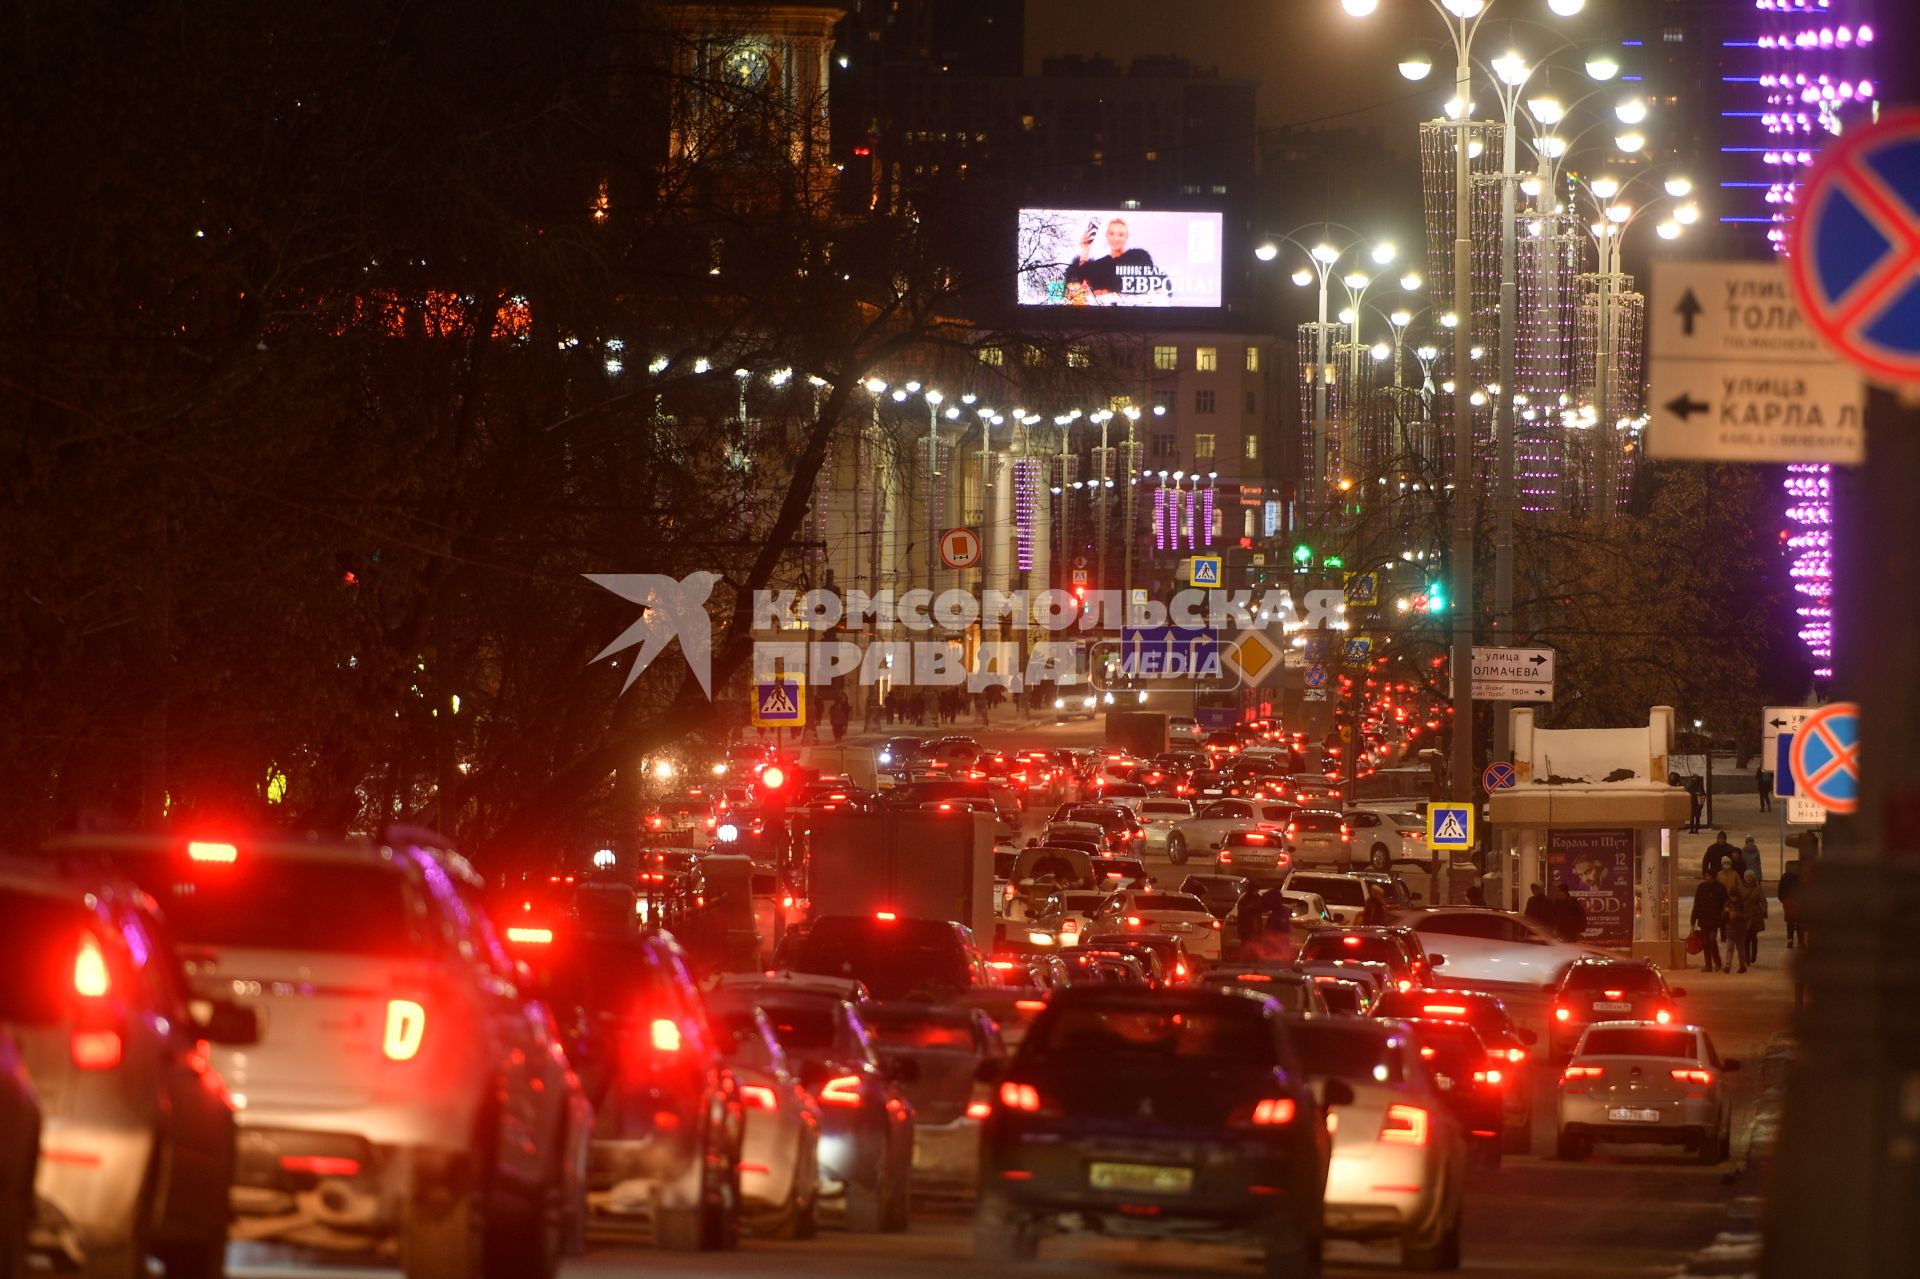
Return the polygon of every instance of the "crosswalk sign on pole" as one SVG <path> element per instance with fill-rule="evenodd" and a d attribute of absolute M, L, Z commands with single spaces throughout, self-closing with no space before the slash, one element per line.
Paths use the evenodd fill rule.
<path fill-rule="evenodd" d="M 756 684 L 752 718 L 752 726 L 761 728 L 778 727 L 804 727 L 806 723 L 806 709 L 805 686 L 797 679 L 778 679 Z"/>
<path fill-rule="evenodd" d="M 1219 587 L 1222 583 L 1222 556 L 1193 556 L 1190 560 L 1190 569 L 1189 582 L 1196 587 Z"/>
<path fill-rule="evenodd" d="M 1427 811 L 1427 844 L 1432 851 L 1465 852 L 1472 848 L 1474 840 L 1475 815 L 1473 805 L 1469 803 L 1449 804 L 1431 803 Z"/>

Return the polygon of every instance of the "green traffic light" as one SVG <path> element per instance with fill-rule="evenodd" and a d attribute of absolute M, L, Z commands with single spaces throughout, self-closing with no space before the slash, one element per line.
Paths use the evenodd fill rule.
<path fill-rule="evenodd" d="M 1312 551 L 1310 546 L 1304 543 L 1295 545 L 1293 552 L 1293 559 L 1295 563 L 1303 566 L 1311 563 Z"/>
<path fill-rule="evenodd" d="M 1344 560 L 1342 556 L 1327 556 L 1323 561 L 1323 568 L 1344 568 Z"/>
<path fill-rule="evenodd" d="M 1428 612 L 1446 611 L 1447 603 L 1444 586 L 1438 582 L 1429 584 L 1427 590 Z"/>

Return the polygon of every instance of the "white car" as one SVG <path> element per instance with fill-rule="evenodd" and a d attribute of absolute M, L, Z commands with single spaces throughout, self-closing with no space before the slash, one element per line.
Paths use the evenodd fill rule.
<path fill-rule="evenodd" d="M 1191 818 L 1194 813 L 1194 805 L 1190 800 L 1170 797 L 1150 797 L 1142 800 L 1136 811 L 1143 824 L 1145 844 L 1150 851 L 1165 851 L 1168 834 L 1177 824 Z"/>
<path fill-rule="evenodd" d="M 1197 896 L 1179 893 L 1128 890 L 1113 895 L 1102 907 L 1092 922 L 1092 927 L 1101 933 L 1139 932 L 1177 937 L 1191 956 L 1212 962 L 1220 958 L 1224 926 Z"/>
<path fill-rule="evenodd" d="M 1424 818 L 1409 812 L 1382 812 L 1371 809 L 1348 809 L 1344 816 L 1352 835 L 1352 850 L 1355 858 L 1375 871 L 1386 871 L 1395 861 L 1408 860 L 1425 862 L 1429 859 Z"/>
<path fill-rule="evenodd" d="M 1403 1267 L 1414 1270 L 1453 1270 L 1460 1264 L 1467 1138 L 1399 1023 L 1338 1017 L 1295 1019 L 1288 1029 L 1306 1072 L 1316 1083 L 1338 1079 L 1350 1088 L 1353 1101 L 1329 1107 L 1328 1126 L 1333 1138 L 1325 1185 L 1323 1219 L 1327 1237 L 1398 1242 Z"/>
<path fill-rule="evenodd" d="M 1237 830 L 1258 830 L 1281 833 L 1297 810 L 1294 805 L 1277 802 L 1234 798 L 1222 798 L 1203 804 L 1192 818 L 1178 823 L 1168 832 L 1165 844 L 1167 855 L 1173 863 L 1182 864 L 1191 856 L 1209 858 L 1220 849 L 1226 832 Z"/>
<path fill-rule="evenodd" d="M 1731 1099 L 1723 1077 L 1739 1068 L 1739 1061 L 1719 1059 L 1707 1034 L 1697 1027 L 1663 1025 L 1656 1022 L 1600 1022 L 1587 1028 L 1563 1073 L 1559 1088 L 1557 1153 L 1562 1160 L 1581 1160 L 1598 1142 L 1682 1144 L 1704 1165 L 1715 1165 L 1731 1158 Z"/>
<path fill-rule="evenodd" d="M 1092 797 L 1094 801 L 1114 804 L 1132 811 L 1137 816 L 1141 815 L 1141 808 L 1148 795 L 1147 787 L 1137 782 L 1104 777 L 1097 781 Z"/>
<path fill-rule="evenodd" d="M 1048 898 L 1035 922 L 1038 928 L 1051 931 L 1060 946 L 1078 946 L 1081 937 L 1090 929 L 1091 922 L 1112 895 L 1108 892 L 1095 890 L 1074 890 L 1058 893 Z"/>
<path fill-rule="evenodd" d="M 483 909 L 477 876 L 431 832 L 394 828 L 375 839 L 191 841 L 142 836 L 72 836 L 48 846 L 60 855 L 106 857 L 157 898 L 183 951 L 191 998 L 231 1000 L 256 1012 L 261 1038 L 249 1047 L 212 1047 L 212 1065 L 231 1092 L 239 1129 L 231 1198 L 235 1234 L 248 1239 L 392 1256 L 409 1279 L 458 1279 L 508 1273 L 551 1279 L 583 1210 L 591 1116 L 546 1007 L 520 992 L 520 975 Z"/>
<path fill-rule="evenodd" d="M 1168 741 L 1173 746 L 1189 745 L 1198 746 L 1203 742 L 1203 735 L 1194 718 L 1190 716 L 1171 716 L 1168 721 Z"/>
<path fill-rule="evenodd" d="M 1073 716 L 1096 717 L 1099 712 L 1099 700 L 1097 695 L 1076 686 L 1064 690 L 1053 699 L 1053 707 L 1056 717 L 1063 721 Z"/>
<path fill-rule="evenodd" d="M 1527 995 L 1545 1000 L 1557 989 L 1568 968 L 1579 958 L 1602 954 L 1581 946 L 1562 942 L 1517 914 L 1485 907 L 1447 906 L 1394 911 L 1393 922 L 1412 927 L 1424 943 L 1440 949 L 1447 955 L 1445 985 L 1507 996 Z"/>
<path fill-rule="evenodd" d="M 746 1222 L 759 1233 L 778 1239 L 806 1239 L 815 1235 L 820 1194 L 819 1136 L 821 1119 L 820 1104 L 802 1084 L 763 1010 L 748 1008 L 713 1017 L 723 1057 L 734 1074 L 742 1104 L 743 1124 L 740 1152 L 740 1190 Z"/>
<path fill-rule="evenodd" d="M 1288 878 L 1287 887 L 1290 891 L 1318 894 L 1334 921 L 1343 924 L 1358 924 L 1366 902 L 1366 881 L 1355 875 L 1334 872 L 1300 870 Z"/>

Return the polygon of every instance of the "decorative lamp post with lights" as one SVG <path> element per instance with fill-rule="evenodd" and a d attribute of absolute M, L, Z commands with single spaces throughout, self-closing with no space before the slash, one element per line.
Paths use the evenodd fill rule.
<path fill-rule="evenodd" d="M 1455 800 L 1473 801 L 1477 784 L 1471 679 L 1474 606 L 1473 577 L 1474 527 L 1473 494 L 1472 315 L 1471 175 L 1470 139 L 1472 116 L 1472 46 L 1494 0 L 1428 0 L 1446 28 L 1455 51 L 1455 239 L 1453 261 L 1454 311 L 1456 319 L 1453 368 L 1455 392 L 1451 559 L 1452 640 L 1450 650 L 1453 719 L 1449 782 Z M 1584 0 L 1548 0 L 1548 7 L 1556 16 L 1569 17 L 1584 9 Z M 1401 71 L 1411 79 L 1422 79 L 1432 64 L 1417 55 L 1402 62 Z M 1348 13 L 1362 18 L 1377 8 L 1377 0 L 1341 0 Z"/>

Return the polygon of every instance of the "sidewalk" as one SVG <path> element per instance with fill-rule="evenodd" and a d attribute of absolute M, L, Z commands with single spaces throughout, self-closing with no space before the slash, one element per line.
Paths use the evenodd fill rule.
<path fill-rule="evenodd" d="M 1680 883 L 1684 886 L 1691 879 L 1697 879 L 1699 866 L 1706 850 L 1714 842 L 1717 830 L 1726 830 L 1730 843 L 1739 848 L 1750 834 L 1762 851 L 1763 880 L 1770 887 L 1778 882 L 1784 861 L 1797 859 L 1798 854 L 1789 844 L 1782 853 L 1782 824 L 1785 800 L 1774 800 L 1772 811 L 1760 812 L 1758 794 L 1750 793 L 1714 796 L 1714 823 L 1708 824 L 1703 810 L 1701 830 L 1697 835 L 1678 830 L 1675 836 L 1675 854 L 1683 874 Z M 1787 840 L 1809 827 L 1789 825 L 1783 827 Z"/>

